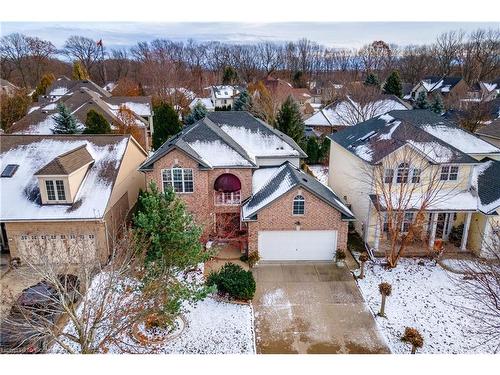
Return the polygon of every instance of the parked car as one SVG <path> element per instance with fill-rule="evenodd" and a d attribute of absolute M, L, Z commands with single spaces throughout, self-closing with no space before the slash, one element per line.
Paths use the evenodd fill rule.
<path fill-rule="evenodd" d="M 77 276 L 68 274 L 58 276 L 60 284 L 65 291 L 64 294 L 58 293 L 57 287 L 48 281 L 44 280 L 28 288 L 24 289 L 16 301 L 8 316 L 0 325 L 0 353 L 42 353 L 46 351 L 48 344 L 48 336 L 44 329 L 47 325 L 54 324 L 59 318 L 61 314 L 59 299 L 63 295 L 69 298 L 69 302 L 73 303 L 77 302 L 80 288 L 80 283 Z"/>

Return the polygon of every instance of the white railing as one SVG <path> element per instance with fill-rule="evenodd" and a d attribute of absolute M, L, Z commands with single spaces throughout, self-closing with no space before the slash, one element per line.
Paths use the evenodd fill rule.
<path fill-rule="evenodd" d="M 235 191 L 237 192 L 215 192 L 214 199 L 215 197 L 215 205 L 240 205 L 241 201 L 241 196 L 240 191 Z"/>

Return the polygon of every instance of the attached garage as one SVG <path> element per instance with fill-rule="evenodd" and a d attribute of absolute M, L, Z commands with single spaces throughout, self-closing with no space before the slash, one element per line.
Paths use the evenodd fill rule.
<path fill-rule="evenodd" d="M 337 246 L 337 230 L 302 230 L 300 231 L 259 231 L 258 236 L 258 247 L 261 260 L 266 261 L 330 261 L 334 259 L 335 253 Z"/>

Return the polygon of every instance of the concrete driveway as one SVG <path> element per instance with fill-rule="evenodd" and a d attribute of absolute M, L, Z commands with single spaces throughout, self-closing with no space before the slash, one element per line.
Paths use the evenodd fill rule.
<path fill-rule="evenodd" d="M 255 325 L 258 353 L 390 353 L 376 327 L 372 314 L 365 304 L 354 280 L 347 267 L 339 268 L 333 263 L 296 263 L 294 264 L 278 264 L 260 265 L 252 270 L 256 280 L 257 288 L 253 302 L 255 313 Z"/>

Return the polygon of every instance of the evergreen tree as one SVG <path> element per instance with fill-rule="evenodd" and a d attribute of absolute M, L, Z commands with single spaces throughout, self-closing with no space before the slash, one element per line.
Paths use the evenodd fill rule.
<path fill-rule="evenodd" d="M 80 129 L 77 124 L 77 122 L 75 118 L 68 109 L 63 103 L 58 103 L 57 107 L 58 113 L 55 115 L 53 117 L 55 123 L 55 127 L 51 129 L 54 134 L 75 134 L 80 133 Z"/>
<path fill-rule="evenodd" d="M 278 112 L 275 123 L 275 127 L 279 130 L 291 137 L 296 143 L 302 146 L 303 145 L 304 131 L 304 123 L 301 116 L 298 104 L 295 102 L 291 96 L 289 96 L 282 105 Z"/>
<path fill-rule="evenodd" d="M 138 206 L 140 210 L 133 216 L 134 230 L 146 239 L 148 244 L 145 256 L 145 273 L 142 280 L 144 284 L 144 291 L 147 292 L 149 286 L 155 288 L 160 282 L 164 287 L 165 293 L 163 305 L 159 307 L 158 314 L 169 322 L 173 322 L 175 318 L 181 311 L 183 302 L 195 302 L 204 299 L 214 288 L 204 286 L 192 278 L 179 277 L 183 271 L 197 268 L 198 264 L 206 261 L 215 254 L 204 251 L 201 242 L 202 228 L 194 222 L 193 217 L 187 210 L 183 201 L 169 188 L 164 192 L 160 192 L 154 182 L 150 182 L 148 191 L 140 193 Z"/>
<path fill-rule="evenodd" d="M 305 79 L 305 77 L 302 71 L 296 71 L 294 74 L 292 81 L 295 88 L 302 88 L 306 86 Z"/>
<path fill-rule="evenodd" d="M 307 161 L 307 163 L 312 164 L 317 164 L 319 161 L 321 150 L 320 151 L 320 146 L 316 137 L 312 136 L 307 139 L 306 146 L 306 150 L 305 150 L 308 156 Z"/>
<path fill-rule="evenodd" d="M 109 123 L 102 114 L 99 113 L 94 110 L 89 110 L 86 115 L 85 128 L 83 132 L 85 134 L 111 134 L 111 127 Z"/>
<path fill-rule="evenodd" d="M 251 97 L 246 89 L 239 94 L 238 98 L 234 101 L 233 108 L 234 111 L 249 111 L 251 107 Z"/>
<path fill-rule="evenodd" d="M 154 130 L 152 138 L 152 145 L 153 149 L 157 149 L 173 135 L 177 134 L 182 128 L 182 125 L 179 119 L 178 115 L 173 108 L 173 107 L 165 103 L 160 103 L 159 105 L 153 106 L 154 112 Z"/>
<path fill-rule="evenodd" d="M 193 108 L 189 114 L 186 117 L 184 121 L 185 124 L 188 125 L 192 124 L 205 117 L 207 113 L 207 110 L 205 106 L 200 102 L 198 102 Z"/>
<path fill-rule="evenodd" d="M 89 73 L 88 72 L 84 66 L 79 61 L 75 61 L 73 64 L 72 78 L 75 80 L 86 80 L 90 79 Z"/>
<path fill-rule="evenodd" d="M 35 89 L 34 93 L 32 95 L 32 99 L 33 101 L 37 101 L 39 96 L 45 94 L 46 92 L 47 87 L 51 85 L 55 78 L 54 74 L 50 73 L 48 73 L 43 75 L 40 81 L 40 82 Z"/>
<path fill-rule="evenodd" d="M 377 87 L 381 84 L 377 75 L 373 73 L 369 73 L 366 78 L 364 84 L 370 86 L 375 86 Z"/>
<path fill-rule="evenodd" d="M 319 158 L 319 162 L 323 162 L 324 160 L 328 160 L 330 148 L 330 142 L 329 138 L 325 136 L 326 137 L 322 137 L 320 144 L 320 151 Z"/>
<path fill-rule="evenodd" d="M 434 99 L 431 106 L 431 110 L 436 113 L 440 115 L 444 112 L 444 106 L 442 98 L 440 94 L 438 93 L 437 93 L 434 95 Z"/>
<path fill-rule="evenodd" d="M 227 66 L 224 68 L 222 82 L 225 85 L 231 85 L 235 83 L 237 81 L 238 75 L 235 69 L 230 66 Z"/>
<path fill-rule="evenodd" d="M 419 92 L 415 105 L 416 108 L 419 109 L 427 109 L 431 106 L 430 105 L 428 101 L 427 94 L 425 91 L 420 91 L 422 92 Z"/>
<path fill-rule="evenodd" d="M 397 97 L 402 98 L 402 83 L 398 71 L 393 71 L 389 76 L 386 81 L 383 88 L 384 92 L 383 93 L 396 95 Z"/>

